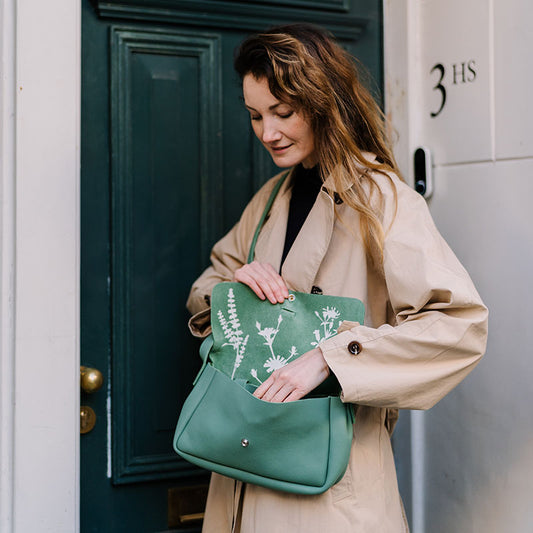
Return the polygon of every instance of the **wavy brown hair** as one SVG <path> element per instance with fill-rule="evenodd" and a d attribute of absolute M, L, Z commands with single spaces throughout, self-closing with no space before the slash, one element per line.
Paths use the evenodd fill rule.
<path fill-rule="evenodd" d="M 344 51 L 329 34 L 320 28 L 309 24 L 300 23 L 273 27 L 262 33 L 249 37 L 237 49 L 234 66 L 242 81 L 246 74 L 251 74 L 257 79 L 267 78 L 271 92 L 276 98 L 293 106 L 309 120 L 315 137 L 315 147 L 323 180 L 331 176 L 342 200 L 360 213 L 361 233 L 367 254 L 377 266 L 382 266 L 384 235 L 382 216 L 383 198 L 381 190 L 372 177 L 372 172 L 361 172 L 361 168 L 377 171 L 387 176 L 388 171 L 400 175 L 389 144 L 387 120 L 367 88 L 361 83 L 357 60 Z M 376 154 L 376 162 L 368 162 L 363 155 L 364 151 Z M 346 174 L 354 179 L 350 187 L 346 188 Z"/>

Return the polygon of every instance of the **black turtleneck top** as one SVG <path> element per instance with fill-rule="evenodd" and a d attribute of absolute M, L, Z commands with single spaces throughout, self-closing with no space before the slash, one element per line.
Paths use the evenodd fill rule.
<path fill-rule="evenodd" d="M 319 171 L 318 165 L 308 169 L 304 168 L 300 163 L 295 169 L 291 179 L 292 193 L 290 203 L 285 241 L 282 257 L 281 264 L 282 265 L 288 253 L 307 217 L 323 184 Z"/>

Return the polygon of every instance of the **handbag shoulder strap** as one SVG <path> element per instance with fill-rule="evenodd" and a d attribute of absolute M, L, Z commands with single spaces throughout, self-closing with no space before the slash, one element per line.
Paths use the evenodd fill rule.
<path fill-rule="evenodd" d="M 253 261 L 255 250 L 255 246 L 261 229 L 277 195 L 280 189 L 290 172 L 288 170 L 278 181 L 275 185 L 271 193 L 254 234 L 250 248 L 247 262 L 249 263 Z M 200 347 L 199 353 L 202 360 L 202 365 L 200 370 L 193 383 L 193 386 L 197 382 L 204 369 L 207 364 L 209 356 L 209 353 L 214 343 L 213 335 L 211 334 L 205 338 Z"/>
<path fill-rule="evenodd" d="M 290 169 L 280 178 L 274 187 L 267 202 L 254 234 L 250 247 L 249 254 L 248 253 L 247 263 L 251 263 L 254 259 L 255 252 L 255 248 L 259 234 L 263 226 L 267 216 L 281 187 L 285 181 L 290 172 Z"/>
<path fill-rule="evenodd" d="M 207 364 L 208 363 L 209 353 L 214 343 L 213 335 L 209 334 L 203 341 L 201 345 L 199 350 L 199 354 L 202 360 L 202 364 L 200 369 L 198 373 L 193 382 L 193 386 L 196 384 Z"/>

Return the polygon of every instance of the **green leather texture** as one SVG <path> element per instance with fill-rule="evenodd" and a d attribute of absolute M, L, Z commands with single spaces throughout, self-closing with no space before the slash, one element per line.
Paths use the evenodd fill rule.
<path fill-rule="evenodd" d="M 253 396 L 253 390 L 273 372 L 334 335 L 343 320 L 364 322 L 364 305 L 356 299 L 292 292 L 282 305 L 260 300 L 246 285 L 238 283 L 220 283 L 214 287 L 211 298 L 211 313 L 212 333 L 202 344 L 200 351 L 204 364 L 182 409 L 174 437 L 174 449 L 181 456 L 196 465 L 233 478 L 277 490 L 310 495 L 324 492 L 342 477 L 347 467 L 353 433 L 353 406 L 341 402 L 337 391 L 329 387 L 315 388 L 315 394 L 295 402 L 279 403 L 266 402 Z"/>
<path fill-rule="evenodd" d="M 174 437 L 174 449 L 181 456 L 196 465 L 233 478 L 277 490 L 310 495 L 324 492 L 342 477 L 347 467 L 353 432 L 353 407 L 340 401 L 333 376 L 311 395 L 298 401 L 283 403 L 266 402 L 253 396 L 253 390 L 273 372 L 334 335 L 343 319 L 363 323 L 365 306 L 358 299 L 309 294 L 292 291 L 282 304 L 272 304 L 266 300 L 262 301 L 246 286 L 240 283 L 219 283 L 214 287 L 211 297 L 211 315 L 212 333 L 202 344 L 200 351 L 204 364 L 182 409 Z"/>
<path fill-rule="evenodd" d="M 266 402 L 256 398 L 244 388 L 208 363 L 202 370 L 193 390 L 185 402 L 177 426 L 174 439 L 174 448 L 179 455 L 196 465 L 245 482 L 252 483 L 277 490 L 310 495 L 324 492 L 342 477 L 348 464 L 353 431 L 353 406 L 342 403 L 339 397 L 325 397 L 305 399 L 293 402 L 277 403 Z"/>
<path fill-rule="evenodd" d="M 289 296 L 282 304 L 272 304 L 267 300 L 260 300 L 251 289 L 240 283 L 218 283 L 211 293 L 211 321 L 214 344 L 209 353 L 213 366 L 233 379 L 242 379 L 258 386 L 270 376 L 272 372 L 278 369 L 319 345 L 323 341 L 334 336 L 342 321 L 346 320 L 363 323 L 364 317 L 364 306 L 360 299 L 304 293 L 291 291 Z"/>

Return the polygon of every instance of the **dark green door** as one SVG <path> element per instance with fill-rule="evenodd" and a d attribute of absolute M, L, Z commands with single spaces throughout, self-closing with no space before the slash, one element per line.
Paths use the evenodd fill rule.
<path fill-rule="evenodd" d="M 81 403 L 92 408 L 96 415 L 95 429 L 81 436 L 81 532 L 128 532 L 199 531 L 197 516 L 208 475 L 177 457 L 172 450 L 172 436 L 178 413 L 198 368 L 197 345 L 188 333 L 185 302 L 191 283 L 207 264 L 210 247 L 236 220 L 250 196 L 274 171 L 271 161 L 252 135 L 248 117 L 240 99 L 240 87 L 232 68 L 233 50 L 245 35 L 277 23 L 306 20 L 326 26 L 368 66 L 377 87 L 382 87 L 381 0 L 258 0 L 252 1 L 196 0 L 83 0 L 82 33 L 82 301 L 81 320 L 83 365 L 99 369 L 104 374 L 104 386 L 93 394 L 82 393 Z"/>

